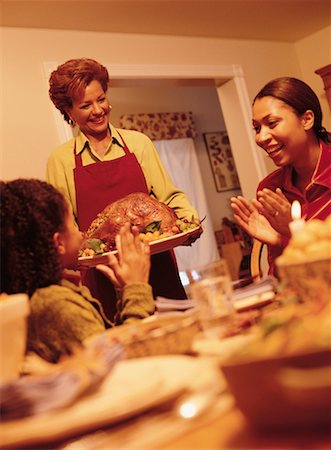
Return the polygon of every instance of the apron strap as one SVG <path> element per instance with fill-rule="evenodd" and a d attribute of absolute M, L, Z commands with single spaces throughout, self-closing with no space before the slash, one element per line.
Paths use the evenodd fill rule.
<path fill-rule="evenodd" d="M 77 154 L 76 151 L 76 140 L 75 138 L 74 145 L 74 151 L 75 161 L 75 165 L 76 169 L 78 166 L 79 168 L 83 167 L 81 153 Z"/>
<path fill-rule="evenodd" d="M 130 153 L 130 152 L 122 136 L 118 130 L 117 131 L 123 143 L 123 149 L 126 155 Z"/>

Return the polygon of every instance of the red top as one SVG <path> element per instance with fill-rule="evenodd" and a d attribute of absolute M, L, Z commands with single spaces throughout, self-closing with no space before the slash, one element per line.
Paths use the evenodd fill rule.
<path fill-rule="evenodd" d="M 267 188 L 275 192 L 277 187 L 281 188 L 284 194 L 291 203 L 296 199 L 300 202 L 302 210 L 302 216 L 306 221 L 314 219 L 325 220 L 331 213 L 331 146 L 321 141 L 321 153 L 314 172 L 311 181 L 303 194 L 293 183 L 293 167 L 290 165 L 280 168 L 270 174 L 262 180 L 258 186 L 257 191 Z M 289 239 L 284 237 L 282 240 L 284 245 L 278 246 L 268 246 L 268 259 L 270 266 L 269 273 L 273 273 L 274 269 L 274 260 L 281 254 L 288 243 Z"/>

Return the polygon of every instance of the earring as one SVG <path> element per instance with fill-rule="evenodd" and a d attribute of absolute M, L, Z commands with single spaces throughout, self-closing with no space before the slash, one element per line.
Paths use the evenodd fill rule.
<path fill-rule="evenodd" d="M 73 120 L 71 119 L 70 118 L 68 122 L 69 124 L 69 125 L 73 127 L 74 125 L 75 127 L 75 124 Z"/>

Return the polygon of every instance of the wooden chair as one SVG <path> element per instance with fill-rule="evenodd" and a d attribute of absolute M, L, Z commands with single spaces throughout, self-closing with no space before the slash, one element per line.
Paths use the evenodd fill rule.
<path fill-rule="evenodd" d="M 251 277 L 256 277 L 256 281 L 257 280 L 261 279 L 262 274 L 261 267 L 261 259 L 263 247 L 264 244 L 256 239 L 253 239 L 253 244 L 250 259 L 250 267 Z"/>
<path fill-rule="evenodd" d="M 239 279 L 239 270 L 241 261 L 243 257 L 240 242 L 239 241 L 223 244 L 221 246 L 222 257 L 226 260 L 232 280 L 234 281 Z"/>

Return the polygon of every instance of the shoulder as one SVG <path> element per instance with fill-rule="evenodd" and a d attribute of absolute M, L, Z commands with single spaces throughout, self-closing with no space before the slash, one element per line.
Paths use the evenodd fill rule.
<path fill-rule="evenodd" d="M 285 168 L 281 168 L 272 172 L 263 179 L 259 184 L 257 190 L 260 190 L 264 188 L 268 188 L 272 190 L 274 190 L 282 185 L 285 177 L 286 177 L 286 173 Z"/>
<path fill-rule="evenodd" d="M 318 184 L 321 184 L 328 187 L 330 190 L 331 184 L 331 144 L 322 143 L 322 149 L 316 170 L 313 176 L 312 181 Z"/>
<path fill-rule="evenodd" d="M 30 300 L 31 310 L 29 317 L 28 340 L 28 348 L 36 352 L 49 361 L 56 362 L 61 354 L 66 354 L 71 352 L 73 347 L 79 342 L 83 342 L 86 338 L 94 334 L 104 331 L 105 327 L 101 318 L 90 303 L 86 299 L 68 285 L 53 285 L 43 288 L 38 289 L 33 295 Z"/>
<path fill-rule="evenodd" d="M 37 289 L 32 296 L 30 301 L 32 313 L 42 313 L 48 310 L 57 310 L 70 308 L 70 304 L 73 304 L 81 306 L 85 306 L 86 300 L 77 292 L 76 292 L 67 285 L 51 285 L 46 287 Z"/>
<path fill-rule="evenodd" d="M 117 129 L 117 130 L 123 138 L 129 148 L 130 148 L 129 144 L 133 145 L 138 144 L 149 144 L 153 145 L 151 140 L 148 136 L 141 132 L 134 130 L 121 129 Z"/>
<path fill-rule="evenodd" d="M 35 291 L 31 298 L 31 301 L 39 301 L 41 302 L 48 298 L 50 301 L 54 299 L 59 295 L 63 296 L 67 295 L 70 291 L 70 290 L 67 286 L 63 286 L 59 284 L 54 284 L 49 286 L 40 288 Z"/>
<path fill-rule="evenodd" d="M 51 153 L 49 157 L 49 159 L 62 159 L 68 157 L 72 157 L 73 155 L 73 151 L 75 138 L 73 138 L 68 141 L 54 149 Z"/>
<path fill-rule="evenodd" d="M 329 163 L 331 163 L 331 143 L 327 143 L 323 142 L 321 143 L 322 153 L 322 159 L 328 162 Z"/>

